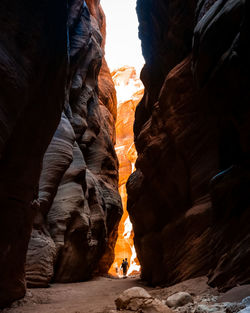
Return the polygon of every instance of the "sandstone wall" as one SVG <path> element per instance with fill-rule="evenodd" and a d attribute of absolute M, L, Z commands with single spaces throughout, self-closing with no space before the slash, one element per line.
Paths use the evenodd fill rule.
<path fill-rule="evenodd" d="M 131 260 L 134 243 L 133 242 L 133 238 L 134 236 L 131 223 L 128 217 L 128 213 L 126 208 L 127 200 L 126 183 L 130 175 L 134 171 L 134 167 L 137 156 L 134 143 L 133 125 L 134 121 L 135 110 L 142 97 L 144 92 L 142 83 L 139 79 L 135 69 L 132 67 L 124 66 L 111 73 L 117 93 L 117 98 L 118 102 L 117 109 L 116 132 L 116 143 L 115 147 L 119 163 L 119 194 L 120 192 L 124 212 L 118 228 L 118 238 L 115 247 L 115 259 L 113 265 L 110 269 L 109 273 L 117 276 L 116 268 L 121 266 L 123 259 L 127 258 L 130 266 L 134 264 L 138 266 L 138 260 Z M 133 267 L 127 272 L 130 273 Z"/>
<path fill-rule="evenodd" d="M 22 297 L 25 292 L 25 274 L 24 270 L 25 256 L 30 235 L 34 213 L 36 206 L 37 184 L 39 178 L 42 160 L 43 156 L 60 120 L 60 116 L 63 108 L 66 77 L 67 53 L 67 38 L 66 33 L 67 10 L 66 1 L 50 1 L 44 0 L 37 2 L 27 0 L 23 1 L 7 1 L 3 0 L 0 4 L 0 138 L 0 278 L 0 306 L 7 304 L 14 299 Z"/>
<path fill-rule="evenodd" d="M 118 161 L 114 150 L 115 138 L 116 100 L 115 91 L 107 65 L 103 56 L 105 40 L 105 17 L 98 1 L 52 1 L 43 0 L 38 3 L 30 0 L 9 2 L 4 0 L 0 5 L 0 73 L 0 212 L 0 307 L 25 294 L 25 256 L 27 251 L 26 278 L 29 286 L 47 286 L 51 279 L 62 282 L 86 280 L 96 271 L 107 271 L 113 260 L 113 251 L 117 233 L 118 222 L 122 214 L 121 202 L 118 190 Z"/>
<path fill-rule="evenodd" d="M 80 1 L 73 1 L 70 10 L 69 20 L 70 64 L 68 79 L 68 90 L 64 113 L 62 114 L 61 121 L 44 158 L 42 171 L 39 186 L 39 198 L 40 208 L 36 217 L 28 252 L 26 268 L 26 277 L 29 286 L 47 286 L 51 280 L 58 282 L 74 282 L 88 279 L 93 275 L 94 271 L 107 272 L 113 261 L 118 224 L 122 213 L 120 197 L 118 191 L 118 161 L 114 150 L 115 138 L 116 96 L 114 86 L 107 65 L 103 56 L 104 52 L 105 22 L 105 17 L 98 1 L 87 1 L 88 6 Z"/>
<path fill-rule="evenodd" d="M 146 64 L 142 70 L 141 77 L 145 86 L 145 94 L 136 111 L 134 128 L 135 142 L 138 154 L 136 165 L 137 171 L 131 175 L 127 184 L 128 196 L 128 209 L 135 232 L 135 243 L 139 260 L 142 267 L 142 277 L 153 284 L 165 283 L 172 284 L 191 277 L 208 274 L 210 284 L 224 290 L 237 284 L 249 282 L 250 276 L 248 261 L 250 257 L 250 235 L 248 222 L 250 215 L 249 181 L 250 176 L 249 165 L 250 130 L 249 115 L 250 111 L 249 94 L 249 54 L 250 44 L 248 36 L 250 15 L 249 2 L 241 0 L 219 0 L 183 1 L 179 0 L 153 1 L 137 0 L 137 10 L 140 24 L 139 31 Z"/>

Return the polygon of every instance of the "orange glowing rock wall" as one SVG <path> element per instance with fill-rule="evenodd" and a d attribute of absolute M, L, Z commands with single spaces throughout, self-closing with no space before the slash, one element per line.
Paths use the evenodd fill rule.
<path fill-rule="evenodd" d="M 143 86 L 136 73 L 135 69 L 132 67 L 123 67 L 111 73 L 116 89 L 118 102 L 116 128 L 116 144 L 115 148 L 119 161 L 119 190 L 122 200 L 124 212 L 118 231 L 118 237 L 115 249 L 115 260 L 110 269 L 110 274 L 116 274 L 116 267 L 120 267 L 123 259 L 127 258 L 130 266 L 131 264 L 132 248 L 134 244 L 133 241 L 133 233 L 132 226 L 128 218 L 128 213 L 126 207 L 127 198 L 126 185 L 127 179 L 134 170 L 134 166 L 137 156 L 134 144 L 134 140 L 133 127 L 135 111 L 137 105 L 140 101 L 144 92 Z M 137 257 L 134 264 L 139 264 Z"/>

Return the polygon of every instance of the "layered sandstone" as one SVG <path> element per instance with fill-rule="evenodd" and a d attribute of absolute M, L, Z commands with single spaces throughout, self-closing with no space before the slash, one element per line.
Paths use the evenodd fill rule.
<path fill-rule="evenodd" d="M 4 0 L 0 5 L 1 44 L 0 49 L 0 86 L 1 90 L 0 109 L 0 204 L 1 208 L 0 219 L 0 247 L 1 251 L 0 264 L 0 307 L 25 294 L 25 256 L 28 248 L 26 267 L 26 279 L 29 286 L 47 286 L 51 280 L 62 282 L 86 280 L 96 271 L 107 271 L 113 261 L 113 254 L 119 220 L 122 214 L 121 200 L 118 191 L 118 161 L 114 150 L 115 138 L 116 98 L 114 86 L 104 56 L 105 32 L 105 17 L 98 1 L 71 1 L 69 5 L 63 1 L 50 1 L 43 0 L 36 4 L 28 0 L 23 2 L 15 1 L 10 3 Z"/>
<path fill-rule="evenodd" d="M 120 267 L 123 259 L 127 258 L 131 266 L 133 264 L 138 266 L 138 260 L 134 258 L 131 260 L 133 249 L 133 236 L 134 236 L 131 223 L 129 219 L 126 207 L 127 200 L 126 183 L 130 175 L 134 170 L 135 161 L 137 156 L 134 144 L 134 140 L 133 127 L 135 110 L 137 105 L 141 99 L 144 91 L 143 86 L 136 73 L 134 67 L 124 66 L 112 72 L 111 74 L 116 88 L 118 104 L 117 109 L 116 132 L 116 145 L 115 147 L 119 162 L 119 192 L 121 196 L 124 211 L 118 230 L 118 237 L 115 249 L 115 259 L 113 265 L 110 269 L 110 274 L 116 274 L 116 267 Z"/>
<path fill-rule="evenodd" d="M 127 185 L 128 193 L 128 208 L 135 234 L 135 244 L 142 269 L 142 277 L 153 284 L 165 283 L 172 284 L 195 276 L 207 274 L 211 285 L 226 289 L 235 285 L 249 282 L 250 278 L 249 266 L 245 266 L 250 258 L 250 234 L 248 224 L 250 213 L 250 203 L 248 193 L 250 182 L 249 162 L 250 158 L 249 97 L 249 52 L 250 46 L 248 37 L 250 13 L 249 3 L 241 0 L 163 1 L 150 1 L 138 0 L 137 7 L 140 24 L 139 31 L 146 63 L 141 75 L 145 88 L 145 95 L 136 110 L 134 127 L 135 143 L 138 154 L 135 171 L 130 177 Z"/>
<path fill-rule="evenodd" d="M 118 161 L 114 150 L 115 138 L 116 97 L 113 83 L 103 55 L 104 51 L 105 17 L 98 1 L 88 1 L 88 6 L 80 1 L 75 1 L 70 10 L 69 24 L 70 44 L 70 65 L 67 100 L 60 124 L 46 153 L 44 158 L 39 187 L 39 198 L 40 208 L 36 217 L 31 241 L 29 247 L 29 252 L 34 250 L 33 254 L 28 253 L 26 268 L 28 286 L 46 286 L 52 279 L 57 282 L 71 282 L 89 279 L 95 271 L 107 272 L 113 261 L 118 224 L 122 213 L 120 198 L 118 191 Z M 47 239 L 51 242 L 48 249 Z M 39 231 L 39 236 L 34 235 Z"/>

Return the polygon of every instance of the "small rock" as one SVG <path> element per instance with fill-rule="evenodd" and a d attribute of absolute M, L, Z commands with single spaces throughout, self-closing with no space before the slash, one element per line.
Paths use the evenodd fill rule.
<path fill-rule="evenodd" d="M 145 301 L 143 305 L 141 307 L 139 312 L 144 313 L 172 313 L 174 312 L 170 309 L 159 300 L 157 299 L 150 299 L 146 300 L 143 301 Z"/>
<path fill-rule="evenodd" d="M 185 292 L 178 292 L 167 298 L 166 303 L 169 307 L 178 307 L 183 306 L 187 304 L 192 302 L 193 304 L 193 299 L 191 295 L 189 293 Z"/>
<path fill-rule="evenodd" d="M 143 299 L 150 299 L 151 297 L 148 292 L 144 289 L 140 287 L 135 287 L 128 289 L 121 293 L 121 294 L 115 301 L 116 306 L 118 310 L 122 309 L 126 309 L 131 301 L 131 300 L 136 298 Z"/>
<path fill-rule="evenodd" d="M 224 313 L 225 311 L 222 306 L 212 305 L 211 306 L 205 305 L 198 305 L 195 311 L 193 312 L 196 313 Z"/>

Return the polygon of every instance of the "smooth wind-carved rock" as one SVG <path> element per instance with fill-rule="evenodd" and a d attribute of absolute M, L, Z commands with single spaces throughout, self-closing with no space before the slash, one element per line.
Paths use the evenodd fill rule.
<path fill-rule="evenodd" d="M 45 155 L 39 188 L 39 195 L 40 209 L 37 215 L 43 215 L 41 226 L 48 239 L 55 243 L 54 273 L 51 278 L 51 270 L 49 270 L 47 278 L 42 281 L 40 276 L 34 275 L 40 271 L 36 269 L 27 271 L 27 279 L 30 286 L 42 285 L 46 286 L 53 276 L 54 281 L 63 282 L 71 282 L 89 279 L 96 272 L 107 272 L 114 258 L 114 246 L 116 241 L 118 224 L 122 213 L 120 197 L 118 191 L 118 161 L 114 150 L 115 138 L 115 131 L 114 126 L 116 115 L 116 99 L 114 86 L 104 56 L 105 17 L 98 2 L 92 1 L 84 2 L 75 0 L 69 8 L 69 45 L 70 63 L 65 111 L 57 131 Z M 28 255 L 26 268 L 33 261 L 34 253 Z M 36 249 L 37 256 L 47 251 Z M 50 255 L 48 253 L 48 269 L 51 262 Z M 34 240 L 30 242 L 30 249 L 36 250 L 31 245 Z M 38 260 L 37 267 L 42 267 Z M 40 261 L 44 264 L 43 257 Z M 101 75 L 98 77 L 101 68 Z"/>
<path fill-rule="evenodd" d="M 137 7 L 140 24 L 139 28 L 143 51 L 146 62 L 141 74 L 145 89 L 144 97 L 136 110 L 134 127 L 135 143 L 138 154 L 136 165 L 136 172 L 131 175 L 127 183 L 128 195 L 128 209 L 134 229 L 137 253 L 142 269 L 142 277 L 153 284 L 165 283 L 171 284 L 200 275 L 208 274 L 210 284 L 224 290 L 236 285 L 249 282 L 250 274 L 247 264 L 250 257 L 250 236 L 248 224 L 250 209 L 248 192 L 249 184 L 250 137 L 249 120 L 250 105 L 249 100 L 249 73 L 250 69 L 249 54 L 250 44 L 248 36 L 250 15 L 249 2 L 240 0 L 226 1 L 195 0 L 185 1 L 148 1 L 138 0 Z"/>
<path fill-rule="evenodd" d="M 118 230 L 118 237 L 115 248 L 115 260 L 109 272 L 114 275 L 117 275 L 116 268 L 121 265 L 124 258 L 128 258 L 129 264 L 133 268 L 132 262 L 137 263 L 137 269 L 138 267 L 138 259 L 130 260 L 133 252 L 133 235 L 132 226 L 130 229 L 130 222 L 128 218 L 128 213 L 126 207 L 127 202 L 126 183 L 129 176 L 134 170 L 134 166 L 137 156 L 134 143 L 133 127 L 135 110 L 143 95 L 143 86 L 136 73 L 135 68 L 126 66 L 124 66 L 112 72 L 112 77 L 116 88 L 118 104 L 117 109 L 116 132 L 116 144 L 115 148 L 119 162 L 119 190 L 121 197 L 124 211 Z M 131 274 L 131 269 L 127 272 Z"/>
<path fill-rule="evenodd" d="M 0 5 L 0 74 L 0 230 L 1 234 L 0 245 L 0 308 L 25 295 L 25 267 L 28 286 L 41 287 L 48 286 L 52 279 L 60 282 L 77 281 L 89 278 L 96 271 L 106 272 L 113 260 L 113 250 L 116 239 L 119 220 L 122 214 L 121 203 L 118 191 L 118 163 L 114 148 L 115 140 L 116 98 L 114 86 L 104 56 L 105 32 L 105 17 L 98 1 L 55 1 L 51 3 L 46 0 L 39 1 L 10 2 L 3 0 Z"/>

